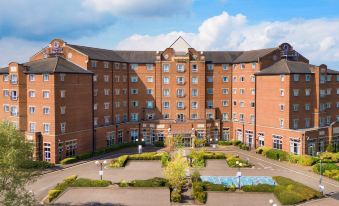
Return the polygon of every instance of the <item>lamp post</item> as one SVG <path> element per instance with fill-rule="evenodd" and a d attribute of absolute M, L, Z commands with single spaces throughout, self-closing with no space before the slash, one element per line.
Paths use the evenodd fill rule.
<path fill-rule="evenodd" d="M 320 166 L 319 164 L 320 168 L 319 167 L 320 171 L 320 174 L 319 187 L 320 192 L 323 196 L 324 186 L 322 184 L 322 161 L 320 158 Z"/>
<path fill-rule="evenodd" d="M 194 142 L 195 134 L 195 129 L 196 128 L 192 127 L 191 136 L 191 147 L 193 148 L 195 147 L 194 143 L 195 144 Z"/>
<path fill-rule="evenodd" d="M 102 180 L 103 174 L 103 166 L 108 163 L 107 162 L 106 160 L 102 161 L 95 161 L 95 164 L 100 167 L 99 176 L 100 176 L 100 180 Z"/>
<path fill-rule="evenodd" d="M 238 178 L 238 188 L 240 191 L 241 187 L 241 181 L 240 183 L 241 179 L 241 174 L 240 167 L 242 167 L 242 163 L 238 161 L 236 161 L 236 165 L 238 165 L 238 170 L 236 175 Z"/>
<path fill-rule="evenodd" d="M 142 143 L 140 144 L 139 140 L 137 137 L 136 141 L 138 144 L 138 153 L 141 154 L 142 152 Z M 144 140 L 142 137 L 141 141 L 144 142 Z"/>

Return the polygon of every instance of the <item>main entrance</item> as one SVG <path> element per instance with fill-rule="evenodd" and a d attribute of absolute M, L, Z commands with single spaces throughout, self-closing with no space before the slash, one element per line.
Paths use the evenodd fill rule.
<path fill-rule="evenodd" d="M 192 147 L 192 134 L 190 133 L 180 133 L 174 134 L 172 135 L 176 136 L 180 136 L 182 137 L 183 145 L 186 147 Z"/>

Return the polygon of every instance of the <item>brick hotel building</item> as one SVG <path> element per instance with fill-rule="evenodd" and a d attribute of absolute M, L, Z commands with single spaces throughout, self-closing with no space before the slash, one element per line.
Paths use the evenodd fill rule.
<path fill-rule="evenodd" d="M 69 44 L 59 39 L 55 39 L 46 47 L 31 57 L 29 62 L 22 64 L 12 62 L 5 68 L 0 69 L 0 89 L 2 93 L 0 99 L 0 118 L 14 123 L 35 145 L 35 155 L 37 159 L 56 162 L 64 158 L 125 142 L 142 141 L 148 144 L 163 140 L 170 133 L 183 135 L 186 146 L 190 146 L 193 134 L 199 138 L 205 138 L 210 142 L 225 140 L 238 139 L 252 147 L 266 146 L 298 154 L 307 154 L 314 155 L 325 150 L 326 146 L 331 143 L 339 150 L 339 72 L 329 69 L 324 65 L 316 66 L 309 64 L 309 60 L 294 50 L 292 46 L 286 43 L 274 48 L 246 51 L 197 51 L 180 37 L 168 48 L 163 51 L 121 51 L 101 49 Z"/>

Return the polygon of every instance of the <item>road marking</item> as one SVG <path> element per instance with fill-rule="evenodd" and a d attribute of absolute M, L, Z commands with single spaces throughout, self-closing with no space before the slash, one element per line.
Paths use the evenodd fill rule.
<path fill-rule="evenodd" d="M 237 151 L 237 152 L 247 156 L 249 156 L 256 159 L 267 163 L 273 165 L 290 171 L 298 174 L 303 176 L 311 178 L 315 180 L 317 180 L 319 179 L 312 176 L 308 175 L 307 175 L 303 173 L 296 170 L 295 170 L 285 167 L 282 166 L 268 161 L 263 159 L 261 159 L 257 157 L 253 156 Z M 330 182 L 326 181 L 323 180 L 322 182 L 333 186 L 337 188 L 339 188 L 339 185 L 334 184 Z"/>

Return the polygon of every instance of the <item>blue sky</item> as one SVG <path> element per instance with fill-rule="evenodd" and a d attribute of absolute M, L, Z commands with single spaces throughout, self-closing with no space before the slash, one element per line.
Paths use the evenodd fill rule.
<path fill-rule="evenodd" d="M 6 65 L 11 61 L 26 62 L 30 56 L 43 47 L 53 38 L 61 38 L 70 43 L 112 49 L 160 50 L 166 48 L 181 34 L 192 46 L 202 50 L 245 50 L 269 47 L 275 47 L 283 42 L 288 42 L 314 64 L 326 63 L 330 67 L 339 69 L 339 0 L 286 0 L 282 1 L 264 0 L 109 0 L 60 0 L 56 1 L 36 0 L 13 0 L 9 1 L 0 1 L 0 66 Z"/>

